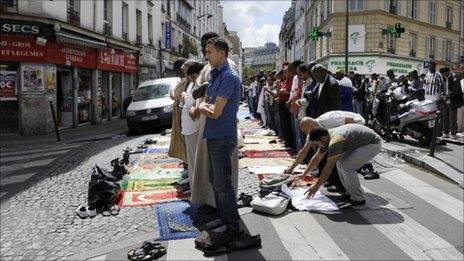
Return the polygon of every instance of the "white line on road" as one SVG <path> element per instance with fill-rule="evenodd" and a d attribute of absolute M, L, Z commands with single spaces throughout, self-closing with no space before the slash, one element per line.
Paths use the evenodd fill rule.
<path fill-rule="evenodd" d="M 463 202 L 436 188 L 431 185 L 424 182 L 412 176 L 401 170 L 396 170 L 389 172 L 382 175 L 382 178 L 385 178 L 399 186 L 405 189 L 418 197 L 456 219 L 461 222 L 464 222 L 463 213 Z"/>
<path fill-rule="evenodd" d="M 349 259 L 317 221 L 309 212 L 295 212 L 278 218 L 269 218 L 280 239 L 289 253 L 292 260 L 347 260 Z"/>
<path fill-rule="evenodd" d="M 203 252 L 195 249 L 194 239 L 184 239 L 182 240 L 173 240 L 169 241 L 167 249 L 167 255 L 166 260 L 222 260 L 226 261 L 227 257 L 225 254 L 214 257 L 210 257 L 208 258 L 203 256 Z"/>
<path fill-rule="evenodd" d="M 457 250 L 454 246 L 425 227 L 407 215 L 398 210 L 384 209 L 375 210 L 365 209 L 357 212 L 361 215 L 391 241 L 401 249 L 414 260 L 463 260 L 463 254 Z M 364 191 L 372 193 L 367 188 L 363 187 Z M 433 249 L 436 251 L 427 251 Z"/>
<path fill-rule="evenodd" d="M 31 161 L 23 163 L 19 163 L 6 166 L 0 166 L 1 171 L 2 175 L 3 176 L 22 169 L 36 167 L 38 167 L 47 166 L 57 158 L 51 158 L 49 159 L 45 159 L 33 161 Z"/>
<path fill-rule="evenodd" d="M 19 156 L 15 156 L 3 158 L 1 159 L 1 163 L 3 164 L 9 162 L 20 160 L 29 160 L 33 159 L 47 156 L 51 156 L 63 154 L 68 152 L 71 150 L 57 150 L 59 151 L 45 152 L 39 152 L 32 154 L 25 155 Z"/>
<path fill-rule="evenodd" d="M 12 184 L 16 183 L 20 183 L 25 181 L 31 177 L 36 174 L 35 172 L 33 173 L 29 173 L 18 175 L 10 176 L 0 180 L 0 185 L 3 186 Z"/>

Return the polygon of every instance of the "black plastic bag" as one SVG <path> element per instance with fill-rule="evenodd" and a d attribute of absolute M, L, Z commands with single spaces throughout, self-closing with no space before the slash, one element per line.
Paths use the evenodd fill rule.
<path fill-rule="evenodd" d="M 94 207 L 99 210 L 106 206 L 113 204 L 117 197 L 120 191 L 120 187 L 118 183 L 102 179 L 94 180 L 89 181 L 88 192 L 88 205 Z"/>

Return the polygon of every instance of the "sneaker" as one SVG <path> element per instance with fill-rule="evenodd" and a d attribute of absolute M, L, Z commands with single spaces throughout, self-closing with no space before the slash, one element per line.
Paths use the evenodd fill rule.
<path fill-rule="evenodd" d="M 371 172 L 363 176 L 365 180 L 378 179 L 379 177 L 379 173 L 376 171 L 372 171 L 374 172 Z"/>
<path fill-rule="evenodd" d="M 82 206 L 79 206 L 76 210 L 76 214 L 82 219 L 84 219 L 88 217 L 89 215 L 87 211 L 87 208 L 86 207 L 81 205 Z"/>
<path fill-rule="evenodd" d="M 95 207 L 91 206 L 88 206 L 86 209 L 88 216 L 91 218 L 95 217 L 97 215 L 97 211 Z"/>
<path fill-rule="evenodd" d="M 365 205 L 366 203 L 366 201 L 364 200 L 355 201 L 353 200 L 349 200 L 348 204 L 349 202 L 351 205 L 352 206 L 356 206 Z"/>

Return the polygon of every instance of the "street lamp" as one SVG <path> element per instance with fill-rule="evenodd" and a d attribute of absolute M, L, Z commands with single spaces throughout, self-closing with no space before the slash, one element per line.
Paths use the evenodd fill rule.
<path fill-rule="evenodd" d="M 197 16 L 197 20 L 198 20 L 203 17 L 207 16 L 207 19 L 211 18 L 213 15 L 209 13 L 204 14 L 199 16 Z"/>

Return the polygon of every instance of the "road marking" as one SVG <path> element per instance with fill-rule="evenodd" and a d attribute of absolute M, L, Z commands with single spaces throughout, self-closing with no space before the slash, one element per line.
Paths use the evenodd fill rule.
<path fill-rule="evenodd" d="M 10 165 L 4 166 L 0 166 L 1 172 L 4 175 L 23 169 L 27 168 L 38 167 L 47 166 L 57 158 L 49 158 L 51 159 L 46 159 L 31 161 L 23 163 L 18 163 Z"/>
<path fill-rule="evenodd" d="M 224 255 L 226 254 L 213 257 L 204 257 L 202 251 L 195 249 L 194 239 L 183 239 L 181 240 L 173 240 L 168 243 L 166 260 L 222 260 L 226 261 L 228 256 Z M 184 251 L 191 249 L 193 251 Z"/>
<path fill-rule="evenodd" d="M 79 145 L 58 145 L 50 147 L 45 147 L 38 149 L 24 149 L 16 150 L 0 151 L 0 154 L 2 158 L 6 156 L 15 156 L 24 154 L 37 153 L 43 152 L 60 150 L 67 149 L 71 149 L 76 148 L 82 146 L 82 144 L 77 144 Z"/>
<path fill-rule="evenodd" d="M 398 210 L 392 210 L 389 202 L 384 209 L 373 210 L 369 209 L 359 210 L 358 213 L 364 217 L 368 221 L 384 235 L 414 260 L 463 260 L 463 254 L 448 242 L 437 235 L 407 215 Z M 367 188 L 363 187 L 364 191 L 372 193 Z M 427 251 L 433 249 L 435 251 Z"/>
<path fill-rule="evenodd" d="M 273 226 L 289 254 L 290 254 L 292 260 L 349 260 L 349 259 L 312 215 L 308 212 L 294 212 L 282 217 L 276 218 L 269 218 Z"/>
<path fill-rule="evenodd" d="M 68 152 L 71 150 L 57 150 L 59 151 L 45 152 L 40 152 L 32 154 L 18 156 L 14 156 L 0 159 L 2 164 L 9 162 L 20 160 L 29 160 L 33 159 L 47 156 L 51 156 L 63 154 Z"/>
<path fill-rule="evenodd" d="M 412 176 L 401 170 L 395 170 L 382 175 L 382 178 L 385 178 L 415 195 L 419 198 L 423 200 L 437 208 L 461 222 L 464 222 L 463 213 L 463 202 L 436 188 L 431 185 L 424 182 Z"/>
<path fill-rule="evenodd" d="M 107 255 L 105 254 L 100 256 L 99 256 L 88 259 L 86 260 L 91 261 L 101 261 L 105 260 Z"/>
<path fill-rule="evenodd" d="M 3 179 L 0 179 L 0 185 L 3 186 L 18 183 L 24 182 L 25 181 L 31 177 L 36 174 L 35 172 L 33 173 L 29 173 L 18 175 L 9 176 Z"/>

